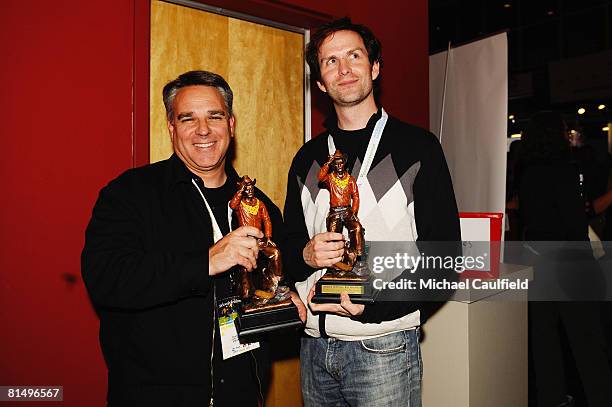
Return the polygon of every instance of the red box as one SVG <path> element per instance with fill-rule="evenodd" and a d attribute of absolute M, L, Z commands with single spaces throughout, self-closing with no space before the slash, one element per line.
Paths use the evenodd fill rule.
<path fill-rule="evenodd" d="M 461 275 L 462 279 L 472 278 L 489 279 L 495 279 L 499 277 L 500 252 L 501 247 L 502 227 L 503 213 L 469 212 L 460 212 L 460 217 L 461 225 L 462 243 L 465 255 L 467 245 L 471 242 L 477 241 L 482 242 L 490 242 L 488 247 L 489 259 L 489 265 L 488 269 L 482 270 L 465 270 Z"/>

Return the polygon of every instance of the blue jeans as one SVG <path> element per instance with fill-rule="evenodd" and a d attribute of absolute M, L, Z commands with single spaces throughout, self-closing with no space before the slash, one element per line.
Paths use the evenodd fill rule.
<path fill-rule="evenodd" d="M 422 362 L 419 343 L 419 333 L 418 328 L 360 341 L 343 341 L 332 338 L 315 338 L 305 337 L 301 339 L 301 373 L 302 393 L 305 407 L 337 406 L 370 407 L 384 406 L 421 407 L 421 397 Z"/>

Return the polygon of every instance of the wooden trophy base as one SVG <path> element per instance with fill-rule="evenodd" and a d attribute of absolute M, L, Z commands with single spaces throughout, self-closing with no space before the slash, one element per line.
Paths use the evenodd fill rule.
<path fill-rule="evenodd" d="M 343 274 L 333 271 L 329 271 L 317 281 L 315 289 L 315 294 L 312 299 L 312 303 L 340 303 L 340 293 L 344 291 L 348 293 L 352 303 L 365 304 L 374 302 L 374 295 L 371 275 L 361 276 L 351 271 Z"/>
<path fill-rule="evenodd" d="M 289 298 L 276 304 L 252 305 L 243 307 L 237 320 L 236 328 L 240 339 L 246 339 L 253 336 L 267 332 L 293 327 L 298 327 L 302 325 L 302 321 L 300 320 L 297 308 Z"/>

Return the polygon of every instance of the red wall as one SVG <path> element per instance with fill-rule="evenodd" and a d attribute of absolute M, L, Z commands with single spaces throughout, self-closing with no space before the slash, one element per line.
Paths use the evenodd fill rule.
<path fill-rule="evenodd" d="M 4 189 L 0 201 L 0 385 L 64 385 L 64 402 L 61 406 L 97 406 L 105 404 L 106 371 L 97 340 L 98 322 L 87 298 L 80 275 L 79 257 L 83 242 L 83 233 L 99 189 L 123 170 L 147 159 L 137 147 L 135 156 L 132 141 L 146 139 L 147 119 L 147 51 L 146 18 L 147 0 L 32 0 L 3 0 L 0 4 L 0 49 L 3 61 L 0 70 L 0 109 L 4 117 L 0 186 Z M 384 44 L 383 105 L 394 115 L 422 126 L 428 124 L 427 4 L 425 0 L 405 2 L 360 0 L 319 3 L 305 0 L 272 1 L 227 1 L 232 7 L 243 12 L 256 5 L 268 5 L 257 9 L 286 18 L 308 21 L 348 15 L 372 28 Z M 319 110 L 328 103 L 313 89 L 316 102 L 313 111 L 313 133 L 321 130 L 322 115 Z"/>
<path fill-rule="evenodd" d="M 100 406 L 105 398 L 106 372 L 97 341 L 98 322 L 87 298 L 80 276 L 79 256 L 83 243 L 83 233 L 98 191 L 108 180 L 132 165 L 132 122 L 133 4 L 124 0 L 76 1 L 38 1 L 4 0 L 0 5 L 0 52 L 2 56 L 0 109 L 4 118 L 0 184 L 2 191 L 0 213 L 0 385 L 64 385 L 64 406 Z"/>

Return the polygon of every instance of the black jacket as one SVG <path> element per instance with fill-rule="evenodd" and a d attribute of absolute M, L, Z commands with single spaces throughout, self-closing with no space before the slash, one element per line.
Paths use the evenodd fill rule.
<path fill-rule="evenodd" d="M 175 406 L 207 405 L 211 396 L 211 358 L 214 317 L 213 286 L 227 288 L 227 273 L 211 278 L 208 274 L 208 249 L 214 243 L 211 220 L 201 197 L 192 182 L 193 178 L 203 187 L 201 180 L 190 172 L 178 157 L 173 155 L 170 159 L 140 168 L 128 170 L 101 190 L 86 232 L 86 241 L 82 256 L 82 274 L 91 299 L 100 317 L 100 342 L 109 372 L 109 405 L 152 406 Z M 245 382 L 242 386 L 250 386 L 256 378 L 247 366 L 254 365 L 252 355 L 244 354 L 223 362 L 215 362 L 215 399 L 222 398 L 224 367 L 231 369 L 235 381 Z M 256 194 L 267 205 L 274 225 L 282 225 L 280 210 L 257 189 Z M 227 393 L 253 403 L 254 394 L 240 394 L 233 382 L 233 390 Z M 234 185 L 238 177 L 234 169 L 227 166 L 228 181 Z M 216 400 L 214 405 L 224 405 Z M 222 351 L 215 349 L 216 356 Z"/>
<path fill-rule="evenodd" d="M 520 212 L 523 223 L 525 240 L 554 241 L 588 241 L 588 222 L 585 207 L 585 199 L 580 195 L 579 184 L 579 177 L 577 168 L 568 163 L 526 165 L 521 170 L 519 193 Z"/>

